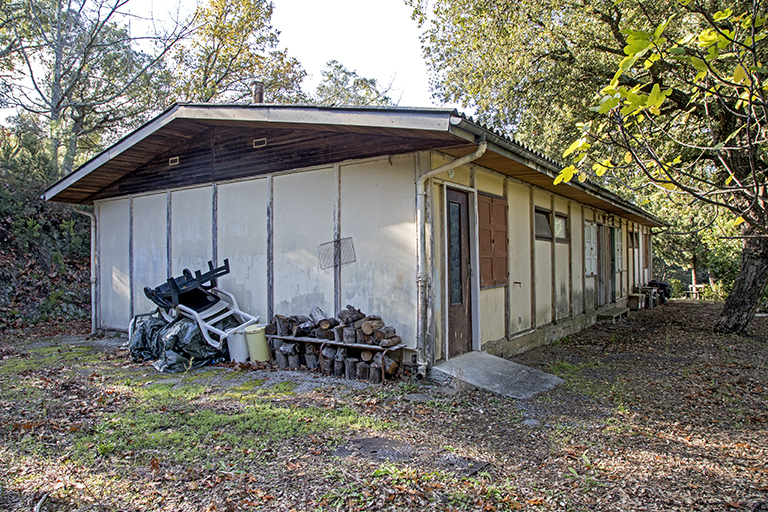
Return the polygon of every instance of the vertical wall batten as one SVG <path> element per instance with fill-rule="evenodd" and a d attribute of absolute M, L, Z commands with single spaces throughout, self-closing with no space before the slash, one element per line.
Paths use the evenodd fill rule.
<path fill-rule="evenodd" d="M 218 266 L 218 194 L 218 187 L 216 183 L 213 183 L 212 188 L 212 259 L 215 266 Z"/>
<path fill-rule="evenodd" d="M 555 231 L 556 216 L 555 203 L 555 194 L 550 194 L 550 213 L 551 247 L 551 265 L 550 269 L 551 273 L 550 301 L 551 305 L 551 317 L 550 319 L 553 324 L 557 322 L 557 301 L 558 297 L 557 284 L 556 263 L 557 257 L 557 251 Z"/>
<path fill-rule="evenodd" d="M 170 189 L 166 190 L 167 209 L 166 244 L 167 260 L 166 265 L 167 269 L 167 278 L 172 278 L 172 195 Z"/>
<path fill-rule="evenodd" d="M 335 315 L 338 315 L 342 308 L 341 287 L 341 247 L 340 240 L 342 235 L 341 232 L 341 173 L 339 164 L 334 164 L 333 168 L 334 174 L 334 240 L 338 241 L 334 245 L 334 303 Z"/>
<path fill-rule="evenodd" d="M 274 182 L 273 175 L 270 174 L 267 178 L 268 199 L 266 217 L 267 215 L 267 311 L 268 317 L 265 322 L 271 322 L 274 315 L 274 203 Z"/>
<path fill-rule="evenodd" d="M 536 299 L 536 261 L 535 257 L 536 253 L 535 224 L 535 211 L 534 188 L 529 185 L 529 224 L 530 250 L 530 262 L 531 296 L 531 327 L 535 329 L 537 325 Z"/>
<path fill-rule="evenodd" d="M 129 304 L 130 316 L 131 320 L 135 316 L 134 305 L 134 237 L 133 239 L 134 231 L 134 213 L 133 206 L 134 208 L 133 197 L 129 197 L 129 230 L 128 234 L 129 238 L 128 248 L 129 248 L 128 260 L 129 294 Z"/>
<path fill-rule="evenodd" d="M 571 202 L 568 200 L 568 208 L 566 211 L 566 215 L 568 215 L 568 222 L 566 226 L 566 231 L 565 235 L 568 240 L 568 317 L 573 319 L 573 241 L 573 215 L 571 215 Z"/>

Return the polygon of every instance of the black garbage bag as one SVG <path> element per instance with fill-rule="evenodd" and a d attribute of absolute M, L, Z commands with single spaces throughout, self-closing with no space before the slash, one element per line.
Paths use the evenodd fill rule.
<path fill-rule="evenodd" d="M 163 319 L 152 317 L 148 317 L 142 323 L 138 325 L 129 342 L 129 352 L 133 361 L 138 362 L 157 359 L 162 354 L 162 346 L 158 334 L 168 323 Z"/>
<path fill-rule="evenodd" d="M 181 317 L 168 324 L 158 332 L 159 343 L 161 347 L 161 354 L 152 364 L 158 371 L 166 373 L 179 373 L 217 362 L 227 361 L 229 357 L 225 342 L 221 349 L 217 349 L 206 342 L 196 322 L 186 317 Z M 236 324 L 229 318 L 216 324 L 217 328 L 224 330 Z"/>

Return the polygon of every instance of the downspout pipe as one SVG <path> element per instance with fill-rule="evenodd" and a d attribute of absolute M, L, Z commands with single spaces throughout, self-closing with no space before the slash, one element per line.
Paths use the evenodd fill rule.
<path fill-rule="evenodd" d="M 488 147 L 486 139 L 481 139 L 476 150 L 470 154 L 452 161 L 427 172 L 418 179 L 416 186 L 416 201 L 418 232 L 418 267 L 417 272 L 418 294 L 417 340 L 417 378 L 423 379 L 426 375 L 428 365 L 426 355 L 426 351 L 428 311 L 427 288 L 429 274 L 427 269 L 426 246 L 426 183 L 428 179 L 474 161 L 482 156 Z"/>
<path fill-rule="evenodd" d="M 97 320 L 96 316 L 97 306 L 97 294 L 96 285 L 97 283 L 96 272 L 96 215 L 92 212 L 86 211 L 78 209 L 74 204 L 72 209 L 77 213 L 86 216 L 90 218 L 90 282 L 91 304 L 91 334 L 95 335 L 97 331 Z"/>

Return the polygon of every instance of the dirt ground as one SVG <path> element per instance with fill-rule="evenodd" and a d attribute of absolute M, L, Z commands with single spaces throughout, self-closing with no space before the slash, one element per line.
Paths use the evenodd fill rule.
<path fill-rule="evenodd" d="M 513 360 L 562 376 L 567 384 L 529 401 L 513 400 L 462 387 L 446 388 L 427 382 L 400 381 L 381 386 L 348 385 L 345 381 L 309 373 L 284 372 L 265 367 L 208 367 L 178 375 L 157 374 L 150 365 L 132 363 L 118 340 L 88 340 L 81 336 L 37 337 L 37 330 L 3 334 L 0 343 L 0 510 L 49 511 L 402 510 L 690 511 L 768 511 L 768 321 L 757 318 L 748 336 L 720 336 L 710 331 L 721 305 L 689 301 L 674 301 L 655 310 L 636 312 L 617 325 L 597 325 L 558 343 L 522 353 Z"/>

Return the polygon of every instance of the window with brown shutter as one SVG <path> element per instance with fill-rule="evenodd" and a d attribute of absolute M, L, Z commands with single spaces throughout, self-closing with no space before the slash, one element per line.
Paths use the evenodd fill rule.
<path fill-rule="evenodd" d="M 507 207 L 506 199 L 479 194 L 478 201 L 479 245 L 480 261 L 480 277 L 481 287 L 488 287 L 508 284 L 508 252 Z"/>

